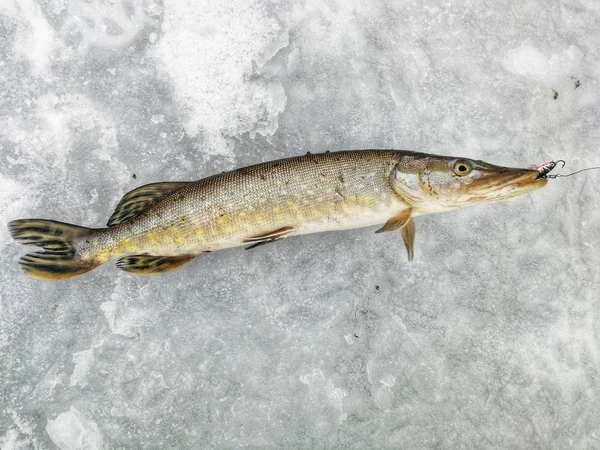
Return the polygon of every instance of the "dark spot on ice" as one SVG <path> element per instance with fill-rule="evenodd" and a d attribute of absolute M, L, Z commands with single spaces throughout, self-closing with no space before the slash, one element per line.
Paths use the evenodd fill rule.
<path fill-rule="evenodd" d="M 134 179 L 138 178 L 137 177 L 135 173 L 133 174 L 132 175 L 133 180 Z"/>
<path fill-rule="evenodd" d="M 558 91 L 557 91 L 553 89 L 552 90 L 551 88 L 553 96 L 552 94 L 554 100 L 557 100 L 559 96 L 559 95 Z"/>
<path fill-rule="evenodd" d="M 380 286 L 376 285 L 375 288 L 376 291 L 379 291 L 380 290 Z"/>

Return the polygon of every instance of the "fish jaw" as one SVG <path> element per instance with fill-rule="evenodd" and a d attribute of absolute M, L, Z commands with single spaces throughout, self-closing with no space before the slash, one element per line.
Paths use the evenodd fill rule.
<path fill-rule="evenodd" d="M 470 196 L 465 200 L 475 204 L 481 203 L 508 202 L 513 201 L 529 194 L 545 186 L 548 181 L 546 178 L 540 178 L 538 170 L 522 169 L 513 169 L 509 168 L 504 172 L 500 173 L 492 171 L 490 175 L 486 177 L 482 177 L 482 182 L 476 184 L 469 189 Z"/>
<path fill-rule="evenodd" d="M 416 215 L 428 214 L 449 211 L 480 204 L 511 201 L 529 194 L 547 185 L 547 179 L 540 176 L 540 172 L 536 170 L 497 166 L 480 161 L 475 161 L 464 158 L 449 157 L 434 155 L 414 154 L 402 157 L 391 175 L 390 182 L 396 193 L 415 210 Z"/>

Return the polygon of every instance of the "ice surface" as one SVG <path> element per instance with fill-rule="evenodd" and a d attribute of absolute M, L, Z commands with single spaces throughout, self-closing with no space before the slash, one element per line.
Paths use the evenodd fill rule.
<path fill-rule="evenodd" d="M 0 226 L 0 448 L 51 448 L 541 448 L 600 448 L 600 309 L 598 173 L 587 172 L 576 177 L 552 180 L 546 188 L 515 203 L 491 205 L 417 219 L 416 261 L 408 265 L 399 235 L 366 229 L 293 238 L 248 252 L 236 249 L 202 255 L 181 269 L 159 277 L 135 278 L 108 264 L 81 277 L 52 284 L 25 278 L 15 262 L 25 249 L 12 242 L 5 225 Z M 600 5 L 593 0 L 471 2 L 307 0 L 303 1 L 5 0 L 0 7 L 0 225 L 17 218 L 39 217 L 101 227 L 122 195 L 137 185 L 164 180 L 191 180 L 252 163 L 311 152 L 356 148 L 400 148 L 471 157 L 519 167 L 562 157 L 569 171 L 600 164 Z"/>
<path fill-rule="evenodd" d="M 49 420 L 47 425 L 46 430 L 52 441 L 56 446 L 62 450 L 98 450 L 104 447 L 103 438 L 96 423 L 87 419 L 76 409 L 72 407 L 68 411 L 61 414 L 54 420 Z"/>

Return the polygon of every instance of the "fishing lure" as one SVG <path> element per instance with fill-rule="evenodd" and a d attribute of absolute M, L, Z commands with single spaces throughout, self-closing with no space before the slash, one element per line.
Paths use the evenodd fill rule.
<path fill-rule="evenodd" d="M 556 161 L 552 160 L 552 161 L 545 163 L 541 165 L 537 165 L 533 164 L 528 167 L 528 169 L 538 170 L 540 173 L 537 178 L 552 179 L 563 177 L 568 177 L 579 173 L 584 171 L 591 170 L 595 170 L 600 169 L 600 166 L 596 166 L 582 169 L 578 171 L 572 173 L 566 174 L 558 174 L 548 175 L 559 163 L 563 163 L 561 168 L 564 168 L 566 164 L 564 160 L 558 160 Z"/>
<path fill-rule="evenodd" d="M 538 170 L 540 173 L 537 178 L 555 178 L 560 175 L 548 175 L 558 164 L 562 162 L 562 169 L 566 164 L 564 160 L 560 160 L 556 161 L 552 160 L 552 161 L 544 163 L 545 164 L 537 165 L 533 164 L 528 167 L 528 169 Z"/>

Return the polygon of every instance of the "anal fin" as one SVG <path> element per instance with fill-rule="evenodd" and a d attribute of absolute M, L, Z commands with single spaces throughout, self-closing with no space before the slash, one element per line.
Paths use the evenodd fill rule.
<path fill-rule="evenodd" d="M 258 247 L 258 246 L 262 245 L 279 240 L 285 237 L 290 233 L 296 230 L 296 227 L 287 226 L 276 230 L 259 235 L 249 237 L 243 240 L 243 242 L 253 244 L 245 248 L 246 250 Z"/>
<path fill-rule="evenodd" d="M 107 224 L 109 228 L 128 221 L 139 215 L 154 202 L 158 199 L 175 191 L 185 186 L 189 182 L 162 182 L 160 183 L 148 184 L 135 189 L 125 194 L 116 207 Z"/>
<path fill-rule="evenodd" d="M 150 275 L 163 273 L 177 269 L 190 261 L 194 256 L 185 255 L 181 256 L 165 256 L 143 255 L 135 255 L 133 256 L 129 256 L 119 259 L 116 264 L 118 268 L 137 275 Z"/>

